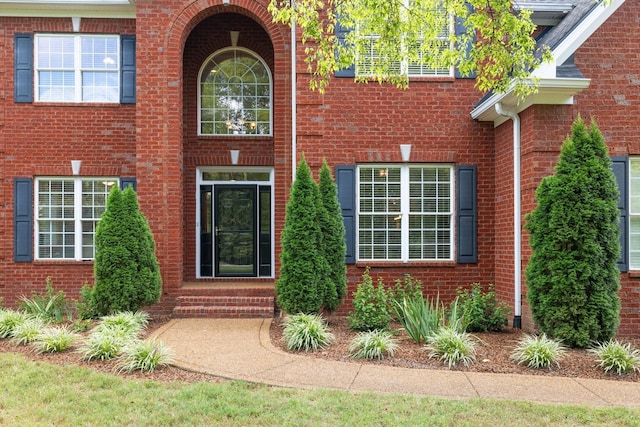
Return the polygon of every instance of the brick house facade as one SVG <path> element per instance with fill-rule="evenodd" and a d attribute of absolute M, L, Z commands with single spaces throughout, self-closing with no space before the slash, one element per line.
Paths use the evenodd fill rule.
<path fill-rule="evenodd" d="M 541 92 L 518 104 L 511 94 L 481 96 L 474 88 L 474 79 L 445 75 L 412 78 L 408 91 L 375 84 L 355 84 L 352 78 L 336 76 L 325 93 L 310 92 L 303 47 L 287 27 L 272 23 L 265 0 L 205 0 L 201 1 L 125 0 L 61 2 L 0 2 L 0 50 L 5 60 L 0 69 L 0 138 L 2 157 L 0 296 L 8 306 L 16 304 L 20 296 L 42 290 L 46 277 L 72 297 L 94 277 L 91 256 L 82 255 L 84 222 L 78 218 L 62 231 L 46 228 L 57 222 L 45 215 L 59 183 L 116 181 L 135 184 L 141 206 L 154 233 L 163 280 L 163 299 L 153 310 L 186 315 L 206 315 L 202 305 L 208 297 L 231 298 L 245 291 L 247 296 L 272 295 L 279 268 L 280 236 L 295 165 L 303 154 L 316 175 L 324 157 L 337 172 L 341 201 L 349 228 L 348 295 L 339 312 L 345 315 L 351 307 L 351 296 L 366 267 L 390 284 L 407 272 L 423 282 L 424 292 L 450 301 L 458 287 L 477 282 L 495 284 L 499 297 L 513 307 L 514 321 L 529 329 L 534 327 L 526 302 L 526 283 L 518 283 L 516 258 L 520 252 L 522 271 L 530 253 L 524 231 L 519 252 L 514 249 L 514 182 L 520 179 L 520 221 L 535 206 L 534 193 L 541 178 L 552 173 L 562 144 L 576 116 L 595 117 L 626 178 L 630 176 L 633 156 L 640 154 L 636 128 L 629 124 L 640 108 L 637 40 L 640 35 L 640 4 L 618 0 L 606 9 L 583 0 L 565 3 L 566 10 L 549 12 L 542 2 L 530 1 L 541 27 L 540 38 L 551 43 L 558 62 L 541 69 Z M 401 212 L 384 227 L 387 248 L 372 237 L 370 246 L 358 202 L 364 203 L 365 172 L 386 174 L 397 172 L 402 186 L 414 169 L 426 174 L 436 171 L 450 221 L 418 256 L 406 245 L 407 226 Z M 47 90 L 59 90 L 39 55 L 48 36 L 72 36 L 117 35 L 119 101 L 48 100 Z M 248 119 L 227 119 L 229 133 L 206 131 L 205 82 L 215 81 L 213 63 L 219 64 L 237 54 L 268 75 L 270 104 Z M 624 252 L 628 265 L 621 270 L 622 335 L 640 335 L 640 265 L 635 272 L 626 235 Z M 623 179 L 623 212 L 632 217 L 633 179 Z M 392 248 L 393 235 L 402 240 L 395 254 L 377 256 L 379 250 Z M 521 170 L 514 175 L 514 138 L 518 140 Z M 251 207 L 246 212 L 238 205 L 223 209 L 240 196 Z M 399 145 L 411 145 L 410 160 L 403 161 Z M 82 160 L 78 175 L 72 173 L 71 160 Z M 243 94 L 239 99 L 260 102 L 260 95 Z M 502 106 L 515 120 L 496 112 L 495 104 Z M 220 119 L 212 118 L 212 126 L 224 126 Z M 246 229 L 225 230 L 232 225 Z"/>

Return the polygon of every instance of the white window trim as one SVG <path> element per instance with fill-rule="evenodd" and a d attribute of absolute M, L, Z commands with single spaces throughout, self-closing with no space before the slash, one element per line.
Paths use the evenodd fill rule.
<path fill-rule="evenodd" d="M 208 172 L 238 172 L 242 171 L 247 172 L 264 173 L 269 172 L 269 181 L 243 181 L 242 183 L 261 185 L 271 185 L 271 219 L 270 223 L 271 235 L 271 273 L 269 277 L 275 277 L 275 223 L 275 196 L 274 169 L 271 167 L 246 167 L 240 168 L 232 166 L 222 166 L 218 167 L 206 166 L 196 167 L 196 186 L 195 190 L 196 208 L 196 258 L 195 271 L 197 280 L 204 277 L 200 275 L 201 251 L 201 244 L 200 240 L 202 220 L 200 216 L 202 211 L 201 209 L 200 190 L 200 185 L 229 184 L 229 181 L 216 181 L 204 180 L 203 173 Z M 259 278 L 266 278 L 264 275 Z M 208 276 L 206 278 L 212 278 Z"/>
<path fill-rule="evenodd" d="M 87 180 L 95 181 L 98 180 L 113 181 L 116 185 L 120 185 L 119 179 L 115 177 L 89 177 L 91 176 L 75 177 L 64 176 L 50 177 L 43 176 L 35 178 L 34 208 L 35 244 L 34 259 L 46 261 L 83 261 L 92 260 L 95 258 L 86 258 L 82 257 L 82 223 L 84 218 L 82 216 L 82 181 Z M 72 220 L 74 221 L 74 258 L 66 258 L 40 257 L 40 225 L 41 219 L 38 213 L 39 207 L 40 182 L 45 180 L 58 181 L 68 181 L 72 180 L 74 183 L 74 216 Z"/>
<path fill-rule="evenodd" d="M 633 234 L 632 225 L 634 219 L 640 220 L 640 209 L 636 211 L 633 210 L 634 205 L 633 200 L 633 191 L 634 187 L 640 190 L 640 175 L 634 176 L 633 173 L 635 164 L 640 166 L 640 157 L 636 156 L 629 156 L 629 174 L 628 193 L 626 196 L 629 198 L 628 203 L 629 208 L 628 211 L 628 250 L 629 270 L 640 270 L 640 264 L 633 264 L 634 258 L 633 254 L 640 254 L 639 250 L 634 251 L 633 237 L 636 237 L 635 241 L 640 241 L 640 237 L 640 233 Z M 640 255 L 636 256 L 640 260 Z M 638 246 L 640 246 L 640 242 L 639 242 Z"/>
<path fill-rule="evenodd" d="M 59 103 L 101 103 L 116 104 L 120 102 L 120 98 L 114 101 L 99 100 L 95 101 L 91 100 L 82 100 L 82 72 L 86 70 L 82 68 L 82 50 L 81 41 L 83 37 L 100 37 L 117 39 L 117 52 L 116 54 L 118 67 L 115 69 L 91 69 L 91 71 L 104 71 L 114 73 L 117 77 L 117 86 L 119 95 L 122 86 L 121 77 L 121 43 L 119 35 L 94 33 L 64 34 L 54 33 L 40 33 L 35 34 L 34 45 L 34 89 L 36 102 Z M 74 101 L 62 100 L 48 100 L 44 101 L 40 100 L 39 79 L 40 71 L 57 70 L 64 70 L 61 68 L 53 68 L 49 69 L 45 68 L 41 68 L 38 62 L 39 57 L 38 46 L 38 37 L 74 38 Z"/>
<path fill-rule="evenodd" d="M 455 217 L 456 212 L 455 203 L 455 169 L 454 165 L 448 164 L 413 164 L 358 164 L 356 168 L 356 219 L 355 224 L 356 228 L 355 237 L 356 256 L 357 262 L 392 262 L 415 263 L 446 262 L 455 260 L 455 230 L 456 226 Z M 360 256 L 360 230 L 359 219 L 361 214 L 360 207 L 360 168 L 401 168 L 401 174 L 400 182 L 401 186 L 401 193 L 400 195 L 401 207 L 399 215 L 401 216 L 401 255 L 400 259 L 381 258 L 364 258 Z M 450 227 L 449 240 L 450 254 L 449 258 L 419 259 L 409 259 L 409 226 L 410 206 L 409 181 L 409 169 L 414 168 L 430 168 L 449 168 L 450 196 L 450 208 L 448 214 L 450 218 Z M 362 215 L 370 215 L 368 212 Z"/>

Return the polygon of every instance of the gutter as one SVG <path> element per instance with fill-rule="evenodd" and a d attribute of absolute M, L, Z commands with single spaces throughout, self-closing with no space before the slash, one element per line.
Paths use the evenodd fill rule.
<path fill-rule="evenodd" d="M 515 112 L 504 109 L 501 103 L 495 103 L 495 110 L 499 115 L 510 118 L 513 122 L 513 150 L 514 168 L 513 172 L 514 190 L 514 309 L 513 328 L 522 329 L 521 319 L 522 313 L 522 280 L 521 273 L 522 269 L 521 252 L 521 151 L 520 147 L 521 143 L 521 124 L 519 115 Z"/>
<path fill-rule="evenodd" d="M 292 128 L 291 133 L 291 140 L 292 184 L 295 180 L 297 171 L 297 129 L 296 125 L 297 119 L 297 108 L 296 65 L 296 23 L 294 19 L 291 26 L 291 107 L 291 116 L 292 114 L 291 123 Z M 291 8 L 295 8 L 295 0 L 291 0 Z"/>

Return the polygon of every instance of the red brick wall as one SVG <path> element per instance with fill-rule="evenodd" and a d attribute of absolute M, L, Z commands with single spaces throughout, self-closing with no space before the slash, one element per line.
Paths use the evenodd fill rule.
<path fill-rule="evenodd" d="M 0 298 L 4 298 L 6 304 L 13 304 L 23 295 L 30 296 L 32 291 L 40 292 L 44 290 L 46 277 L 51 277 L 55 289 L 64 290 L 71 297 L 76 297 L 81 285 L 93 282 L 93 263 L 37 261 L 29 263 L 13 263 L 13 181 L 15 177 L 68 176 L 72 174 L 70 160 L 82 160 L 81 175 L 96 176 L 136 176 L 135 121 L 135 105 L 84 104 L 77 105 L 44 103 L 18 104 L 13 103 L 13 81 L 14 33 L 54 32 L 72 32 L 71 18 L 41 19 L 19 18 L 0 18 L 0 57 L 5 58 L 0 64 L 0 150 L 1 154 L 0 173 L 2 184 L 0 191 Z M 134 34 L 136 21 L 123 19 L 109 20 L 84 18 L 81 22 L 81 31 L 120 34 Z"/>
<path fill-rule="evenodd" d="M 638 45 L 640 34 L 640 2 L 628 1 L 576 52 L 575 61 L 586 77 L 591 79 L 591 87 L 576 97 L 576 109 L 588 123 L 594 117 L 605 138 L 611 155 L 616 156 L 640 156 L 640 131 L 636 123 L 640 113 L 640 59 Z M 633 271 L 621 275 L 622 288 L 619 293 L 622 301 L 620 335 L 640 335 L 640 272 Z"/>
<path fill-rule="evenodd" d="M 406 272 L 422 281 L 425 294 L 432 296 L 438 295 L 447 302 L 453 298 L 457 287 L 467 286 L 473 282 L 491 283 L 494 279 L 493 195 L 494 167 L 493 128 L 491 124 L 474 122 L 468 115 L 479 96 L 470 80 L 438 79 L 411 82 L 408 91 L 372 83 L 366 85 L 353 83 L 353 79 L 334 79 L 324 95 L 308 92 L 308 80 L 299 77 L 298 90 L 298 151 L 304 154 L 316 177 L 324 156 L 331 166 L 360 163 L 401 162 L 399 144 L 412 144 L 411 162 L 461 164 L 475 164 L 478 168 L 479 255 L 477 264 L 457 264 L 453 262 L 419 263 L 362 263 L 348 268 L 349 287 L 346 301 L 338 311 L 343 314 L 352 309 L 352 295 L 361 279 L 365 266 L 370 265 L 372 278 L 382 277 L 389 287 Z"/>

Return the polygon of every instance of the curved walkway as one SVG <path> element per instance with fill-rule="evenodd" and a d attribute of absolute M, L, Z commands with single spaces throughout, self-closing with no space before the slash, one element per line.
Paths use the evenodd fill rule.
<path fill-rule="evenodd" d="M 271 344 L 269 332 L 272 319 L 173 319 L 153 334 L 175 352 L 174 366 L 226 378 L 293 388 L 323 388 L 359 392 L 402 393 L 458 399 L 465 398 L 494 398 L 546 403 L 581 404 L 593 406 L 615 406 L 640 407 L 640 383 L 575 378 L 466 372 L 439 370 L 414 369 L 349 362 L 331 361 L 291 354 L 282 351 Z"/>

